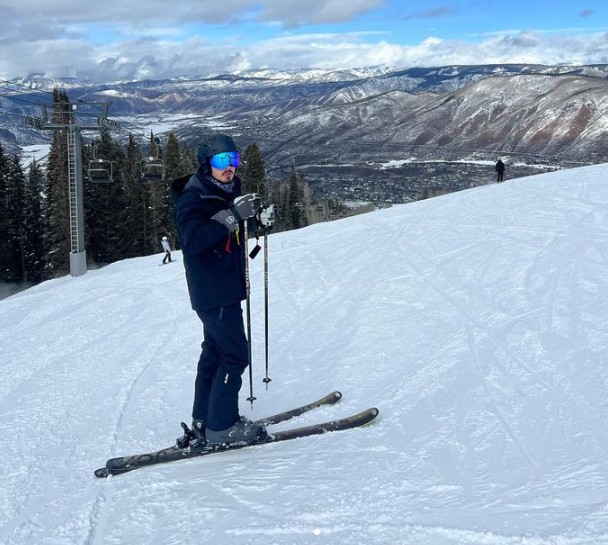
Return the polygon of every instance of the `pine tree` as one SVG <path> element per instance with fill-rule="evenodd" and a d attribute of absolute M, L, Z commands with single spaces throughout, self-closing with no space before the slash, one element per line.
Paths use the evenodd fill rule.
<path fill-rule="evenodd" d="M 271 184 L 269 202 L 276 204 L 276 220 L 274 228 L 275 231 L 281 231 L 295 229 L 308 225 L 308 212 L 313 205 L 311 192 L 307 182 L 304 176 L 297 172 L 294 161 L 292 163 L 290 176 L 287 181 Z"/>
<path fill-rule="evenodd" d="M 0 143 L 0 279 L 7 280 L 10 269 L 10 264 L 11 260 L 10 253 L 10 246 L 8 240 L 9 218 L 7 181 L 9 168 L 9 159 Z"/>
<path fill-rule="evenodd" d="M 261 198 L 263 204 L 268 204 L 268 185 L 265 165 L 259 147 L 254 143 L 248 145 L 242 157 L 243 163 L 239 176 L 242 180 L 243 193 L 257 193 Z"/>
<path fill-rule="evenodd" d="M 23 222 L 25 235 L 24 244 L 25 264 L 24 281 L 39 282 L 43 280 L 44 264 L 44 229 L 43 206 L 44 175 L 37 163 L 33 161 L 29 166 L 29 171 L 24 190 L 24 199 Z"/>
<path fill-rule="evenodd" d="M 199 166 L 197 155 L 196 151 L 186 145 L 181 147 L 181 165 L 180 176 L 184 176 L 195 172 Z"/>
<path fill-rule="evenodd" d="M 25 176 L 18 157 L 16 154 L 13 159 L 9 164 L 8 175 L 6 179 L 8 222 L 6 235 L 9 248 L 9 266 L 6 275 L 7 280 L 14 281 L 23 281 L 25 274 L 25 259 L 24 240 L 26 228 L 23 221 Z"/>
<path fill-rule="evenodd" d="M 143 154 L 133 135 L 129 135 L 124 166 L 122 171 L 124 180 L 123 185 L 125 204 L 124 240 L 127 250 L 127 257 L 141 256 L 146 255 L 145 251 L 147 234 L 146 229 L 146 190 L 142 181 L 142 168 Z"/>
<path fill-rule="evenodd" d="M 279 197 L 276 201 L 280 210 L 279 217 L 280 221 L 279 228 L 282 230 L 289 230 L 293 229 L 291 210 L 291 201 L 290 199 L 291 195 L 289 191 L 289 184 L 284 182 L 280 184 Z"/>
<path fill-rule="evenodd" d="M 100 159 L 111 162 L 112 183 L 92 183 L 86 175 L 84 192 L 85 226 L 87 254 L 88 260 L 97 263 L 107 263 L 128 257 L 128 244 L 125 240 L 125 196 L 122 182 L 121 167 L 124 163 L 124 153 L 112 138 L 109 131 L 103 130 L 99 140 L 94 141 L 92 147 L 87 150 L 87 160 L 83 162 L 88 165 L 93 164 L 96 159 Z"/>
<path fill-rule="evenodd" d="M 292 162 L 291 171 L 289 182 L 289 202 L 290 228 L 295 229 L 306 226 L 307 225 L 306 210 L 306 203 L 304 197 L 304 189 L 305 181 L 303 177 L 296 171 L 295 162 Z"/>
<path fill-rule="evenodd" d="M 71 250 L 68 180 L 69 176 L 67 160 L 67 136 L 64 130 L 55 130 L 53 135 L 48 158 L 46 196 L 46 204 L 44 213 L 45 221 L 45 246 L 46 250 L 45 271 L 45 277 L 53 277 L 67 273 L 69 269 L 69 254 Z M 60 124 L 65 124 L 71 120 L 70 107 L 66 94 L 55 89 L 53 93 L 53 109 L 52 122 Z"/>
<path fill-rule="evenodd" d="M 164 150 L 165 166 L 166 169 L 165 174 L 166 179 L 172 180 L 181 175 L 183 171 L 182 169 L 181 152 L 178 141 L 173 132 L 169 132 L 167 140 L 167 143 Z"/>
<path fill-rule="evenodd" d="M 179 143 L 173 132 L 170 131 L 164 151 L 165 177 L 159 182 L 158 209 L 160 231 L 156 233 L 158 246 L 162 236 L 167 236 L 174 247 L 177 241 L 177 232 L 174 219 L 174 206 L 171 194 L 171 183 L 176 178 L 191 172 L 185 169 L 180 150 Z"/>

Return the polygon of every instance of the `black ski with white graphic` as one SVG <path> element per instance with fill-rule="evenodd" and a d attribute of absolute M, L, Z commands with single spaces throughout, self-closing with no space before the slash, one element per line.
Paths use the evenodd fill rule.
<path fill-rule="evenodd" d="M 146 466 L 202 456 L 270 443 L 273 443 L 330 432 L 350 429 L 363 426 L 375 419 L 379 412 L 377 408 L 370 408 L 360 413 L 344 418 L 298 428 L 285 430 L 269 434 L 265 439 L 248 443 L 237 443 L 223 446 L 211 447 L 191 453 L 188 449 L 180 449 L 175 446 L 152 453 L 111 459 L 107 462 L 105 467 L 95 471 L 96 477 L 105 477 L 125 473 Z"/>
<path fill-rule="evenodd" d="M 142 467 L 180 460 L 192 458 L 255 446 L 283 441 L 331 432 L 350 429 L 363 426 L 371 422 L 379 413 L 378 409 L 371 408 L 358 414 L 347 417 L 318 424 L 271 433 L 265 439 L 247 443 L 240 443 L 211 447 L 199 451 L 191 452 L 187 449 L 181 449 L 175 446 L 151 453 L 111 459 L 107 461 L 106 466 L 95 471 L 95 475 L 100 478 L 125 473 Z"/>
<path fill-rule="evenodd" d="M 323 406 L 332 405 L 342 399 L 342 392 L 334 391 L 319 399 L 310 403 L 269 416 L 256 421 L 256 423 L 265 426 L 270 426 L 281 423 Z M 159 451 L 150 453 L 133 456 L 125 456 L 117 458 L 112 458 L 106 462 L 106 469 L 110 464 L 114 467 L 121 464 L 124 461 L 134 458 L 157 454 L 161 452 L 170 451 L 174 450 L 187 453 L 187 457 L 191 457 L 190 452 L 174 446 Z M 99 477 L 106 477 L 107 473 L 103 474 L 104 468 L 100 468 L 94 472 Z M 150 465 L 163 462 L 153 462 L 146 464 L 141 464 L 137 466 Z"/>

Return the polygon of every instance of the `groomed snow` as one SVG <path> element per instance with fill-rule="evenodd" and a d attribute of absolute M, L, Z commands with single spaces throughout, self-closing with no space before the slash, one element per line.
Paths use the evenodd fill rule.
<path fill-rule="evenodd" d="M 110 457 L 169 446 L 180 433 L 179 420 L 189 421 L 194 375 L 202 337 L 200 323 L 189 305 L 180 251 L 174 264 L 159 267 L 163 254 L 124 261 L 76 278 L 56 278 L 0 302 L 0 544 L 5 545 L 220 545 L 343 545 L 599 545 L 608 543 L 608 164 L 519 179 L 270 236 L 270 386 L 264 388 L 262 253 L 252 263 L 252 305 L 255 402 L 251 410 L 247 380 L 241 394 L 242 413 L 253 419 L 313 400 L 337 388 L 345 394 L 340 404 L 299 417 L 297 425 L 334 418 L 377 405 L 381 416 L 369 427 L 138 470 L 102 481 L 92 475 Z"/>

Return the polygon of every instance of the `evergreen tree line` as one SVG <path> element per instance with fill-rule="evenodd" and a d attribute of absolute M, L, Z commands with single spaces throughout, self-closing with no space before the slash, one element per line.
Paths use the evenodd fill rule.
<path fill-rule="evenodd" d="M 105 264 L 127 258 L 161 253 L 160 238 L 166 235 L 174 248 L 179 249 L 174 221 L 170 185 L 175 178 L 194 172 L 197 167 L 196 151 L 180 144 L 173 133 L 169 133 L 163 146 L 151 133 L 146 153 L 131 134 L 126 145 L 121 147 L 107 130 L 102 130 L 91 143 L 83 146 L 85 245 L 88 264 Z M 33 160 L 25 171 L 18 156 L 9 157 L 0 144 L 0 280 L 37 282 L 69 273 L 70 226 L 68 183 L 67 131 L 54 130 L 46 167 Z M 238 173 L 243 181 L 243 192 L 258 192 L 264 204 L 275 203 L 277 207 L 277 221 L 273 230 L 278 231 L 303 227 L 309 223 L 309 212 L 313 206 L 311 194 L 305 179 L 292 163 L 291 174 L 288 180 L 269 183 L 262 155 L 256 144 L 249 144 L 242 154 L 243 161 Z M 67 95 L 56 89 L 53 99 L 53 123 L 74 123 Z M 101 158 L 104 165 L 111 165 L 111 183 L 92 183 L 87 172 Z M 145 170 L 150 158 L 155 158 L 163 168 L 163 175 L 151 180 L 147 179 Z"/>

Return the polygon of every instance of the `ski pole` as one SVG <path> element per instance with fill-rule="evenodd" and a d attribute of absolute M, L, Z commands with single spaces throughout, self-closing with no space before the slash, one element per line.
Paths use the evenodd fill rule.
<path fill-rule="evenodd" d="M 266 389 L 268 390 L 268 385 L 271 380 L 268 375 L 269 371 L 269 359 L 268 355 L 269 349 L 269 321 L 268 288 L 268 237 L 267 230 L 264 230 L 264 277 L 265 299 L 265 367 L 266 375 L 263 381 L 266 385 Z"/>
<path fill-rule="evenodd" d="M 243 221 L 244 227 L 244 241 L 245 263 L 246 300 L 246 316 L 247 328 L 248 350 L 249 377 L 250 389 L 250 397 L 246 399 L 250 402 L 253 410 L 253 401 L 257 399 L 253 396 L 252 353 L 251 324 L 251 311 L 250 288 L 249 260 L 248 243 L 248 232 L 247 219 Z"/>

